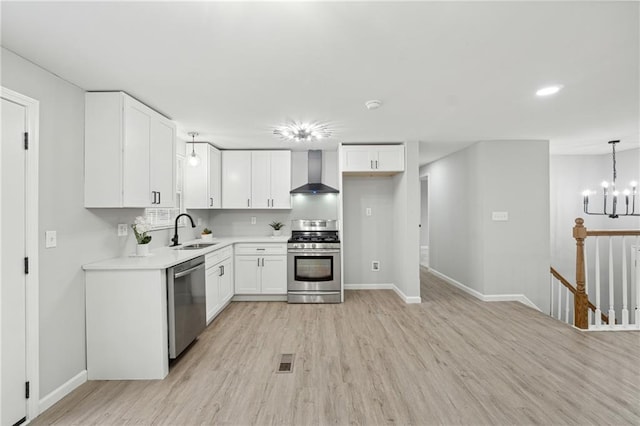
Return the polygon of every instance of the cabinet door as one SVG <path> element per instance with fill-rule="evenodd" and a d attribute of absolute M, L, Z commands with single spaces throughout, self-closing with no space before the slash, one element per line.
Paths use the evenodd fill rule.
<path fill-rule="evenodd" d="M 219 208 L 222 206 L 221 189 L 221 154 L 219 150 L 212 146 L 207 144 L 208 150 L 208 201 L 208 207 L 213 208 Z"/>
<path fill-rule="evenodd" d="M 210 207 L 209 189 L 207 183 L 208 176 L 207 161 L 208 150 L 207 148 L 208 144 L 194 144 L 194 148 L 189 144 L 187 144 L 187 157 L 194 150 L 201 160 L 197 166 L 193 166 L 185 161 L 185 172 L 184 199 L 186 208 L 206 208 Z"/>
<path fill-rule="evenodd" d="M 291 208 L 291 151 L 272 151 L 270 154 L 270 179 L 271 207 L 276 208 Z"/>
<path fill-rule="evenodd" d="M 151 122 L 150 153 L 149 157 L 150 167 L 150 190 L 158 192 L 153 206 L 158 207 L 175 207 L 175 194 L 176 190 L 175 179 L 176 174 L 175 171 L 176 151 L 175 144 L 175 125 L 170 121 L 156 115 Z"/>
<path fill-rule="evenodd" d="M 378 171 L 404 171 L 404 145 L 388 145 L 386 146 L 380 146 L 376 147 L 377 161 L 374 168 Z"/>
<path fill-rule="evenodd" d="M 222 151 L 222 208 L 251 208 L 251 151 Z"/>
<path fill-rule="evenodd" d="M 270 163 L 270 151 L 253 151 L 251 155 L 252 166 L 251 191 L 251 204 L 253 208 L 269 208 L 271 203 L 271 193 L 270 188 L 271 184 Z"/>
<path fill-rule="evenodd" d="M 219 283 L 219 290 L 220 304 L 223 305 L 232 298 L 234 289 L 234 285 L 233 281 L 234 275 L 233 262 L 233 258 L 229 258 L 221 263 L 223 269 L 223 274 L 220 278 Z"/>
<path fill-rule="evenodd" d="M 287 256 L 283 255 L 281 256 L 266 256 L 262 257 L 261 265 L 261 278 L 262 282 L 261 289 L 263 294 L 287 294 Z"/>
<path fill-rule="evenodd" d="M 150 144 L 152 111 L 140 103 L 128 97 L 125 97 L 124 108 L 124 135 L 123 158 L 123 207 L 147 207 L 152 206 L 153 199 L 150 187 Z"/>
<path fill-rule="evenodd" d="M 373 160 L 370 150 L 371 146 L 344 146 L 342 150 L 343 170 L 349 172 L 369 171 L 373 169 Z"/>
<path fill-rule="evenodd" d="M 219 285 L 221 270 L 220 264 L 206 269 L 206 319 L 208 323 L 213 318 L 220 308 L 222 303 L 219 290 Z"/>
<path fill-rule="evenodd" d="M 235 294 L 260 294 L 260 288 L 259 273 L 261 269 L 261 257 L 255 256 L 235 256 Z"/>

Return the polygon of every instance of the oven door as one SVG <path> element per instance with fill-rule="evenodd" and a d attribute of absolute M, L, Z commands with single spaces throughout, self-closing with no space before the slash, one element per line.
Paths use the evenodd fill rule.
<path fill-rule="evenodd" d="M 341 283 L 340 250 L 306 250 L 290 249 L 288 252 L 288 291 L 339 291 L 341 287 Z"/>

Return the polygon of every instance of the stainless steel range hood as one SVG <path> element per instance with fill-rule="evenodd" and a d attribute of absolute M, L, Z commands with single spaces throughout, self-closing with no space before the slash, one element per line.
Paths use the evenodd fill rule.
<path fill-rule="evenodd" d="M 324 184 L 321 182 L 322 172 L 322 150 L 308 150 L 308 183 L 290 191 L 291 194 L 315 194 L 338 193 L 340 192 L 336 189 Z"/>

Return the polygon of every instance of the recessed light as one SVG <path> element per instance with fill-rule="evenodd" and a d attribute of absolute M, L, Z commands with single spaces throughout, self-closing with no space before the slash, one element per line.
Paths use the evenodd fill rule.
<path fill-rule="evenodd" d="M 365 105 L 368 110 L 372 110 L 377 109 L 381 107 L 382 103 L 380 100 L 370 100 L 365 102 Z"/>
<path fill-rule="evenodd" d="M 540 97 L 543 97 L 553 95 L 559 92 L 563 87 L 563 85 L 554 85 L 550 86 L 544 87 L 536 91 L 536 95 Z"/>

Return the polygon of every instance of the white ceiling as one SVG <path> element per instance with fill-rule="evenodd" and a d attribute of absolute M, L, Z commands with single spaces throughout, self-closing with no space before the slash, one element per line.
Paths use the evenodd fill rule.
<path fill-rule="evenodd" d="M 177 121 L 183 138 L 188 130 L 201 132 L 200 140 L 208 140 L 223 148 L 334 147 L 337 142 L 386 142 L 412 140 L 421 141 L 421 165 L 481 139 L 550 139 L 553 153 L 609 153 L 608 139 L 622 139 L 619 150 L 639 147 L 640 51 L 639 2 L 295 2 L 255 3 L 233 2 L 2 2 L 2 45 L 86 90 L 124 90 Z M 334 139 L 320 143 L 296 145 L 276 139 L 271 127 L 288 119 L 330 121 L 336 130 Z M 535 98 L 534 91 L 548 83 L 563 83 L 564 90 L 552 98 Z M 365 100 L 382 99 L 382 109 L 366 111 Z"/>

